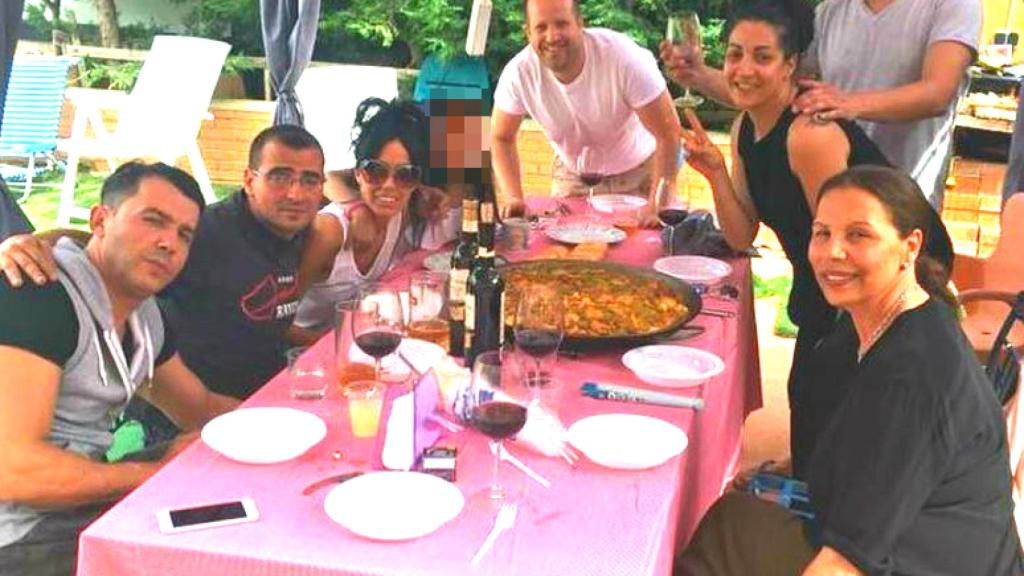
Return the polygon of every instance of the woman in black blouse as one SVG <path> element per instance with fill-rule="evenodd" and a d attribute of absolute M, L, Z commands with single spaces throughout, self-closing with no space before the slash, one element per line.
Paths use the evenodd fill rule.
<path fill-rule="evenodd" d="M 813 36 L 813 8 L 803 0 L 765 0 L 741 8 L 730 22 L 724 72 L 731 98 L 742 111 L 732 129 L 732 176 L 716 146 L 709 140 L 695 115 L 687 111 L 688 120 L 694 132 L 685 139 L 689 163 L 706 177 L 712 187 L 718 219 L 729 244 L 738 251 L 750 247 L 761 221 L 775 232 L 795 272 L 787 311 L 799 329 L 788 386 L 791 409 L 791 451 L 794 475 L 802 476 L 803 465 L 813 446 L 813 433 L 803 417 L 813 410 L 803 398 L 810 384 L 808 373 L 813 347 L 833 326 L 836 311 L 828 305 L 814 281 L 806 255 L 818 187 L 826 179 L 851 166 L 865 164 L 888 164 L 881 152 L 852 121 L 817 122 L 808 116 L 795 115 L 790 108 L 798 93 L 795 78 L 800 53 L 806 49 Z M 667 65 L 671 66 L 670 52 L 664 52 Z"/>
<path fill-rule="evenodd" d="M 805 525 L 778 506 L 745 494 L 728 494 L 708 512 L 678 567 L 683 574 L 843 574 L 957 575 L 998 576 L 1024 573 L 1013 518 L 1005 424 L 992 388 L 958 325 L 945 284 L 948 275 L 926 254 L 927 234 L 936 216 L 912 179 L 886 167 L 857 167 L 827 180 L 820 191 L 808 259 L 827 300 L 845 313 L 827 343 L 838 356 L 834 364 L 845 367 L 822 375 L 843 382 L 844 396 L 828 420 L 808 463 L 807 478 L 815 520 Z"/>

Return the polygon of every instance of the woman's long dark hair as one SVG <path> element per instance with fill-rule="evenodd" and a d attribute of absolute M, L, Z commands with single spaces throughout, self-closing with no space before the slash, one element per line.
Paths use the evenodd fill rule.
<path fill-rule="evenodd" d="M 742 4 L 735 9 L 727 25 L 723 30 L 723 38 L 727 39 L 736 25 L 743 21 L 763 22 L 772 26 L 777 32 L 780 46 L 786 58 L 803 53 L 811 43 L 814 33 L 814 8 L 804 0 L 759 0 L 751 3 Z"/>
<path fill-rule="evenodd" d="M 916 229 L 921 230 L 923 235 L 922 249 L 916 261 L 915 274 L 918 283 L 932 296 L 956 309 L 958 303 L 948 287 L 953 261 L 953 250 L 949 236 L 939 216 L 931 206 L 915 181 L 900 171 L 887 167 L 861 164 L 831 177 L 822 184 L 818 197 L 818 204 L 830 192 L 839 188 L 857 188 L 874 196 L 885 208 L 900 236 L 904 239 Z"/>
<path fill-rule="evenodd" d="M 425 172 L 428 166 L 429 150 L 429 120 L 415 102 L 396 99 L 389 102 L 379 98 L 371 97 L 358 104 L 352 129 L 352 146 L 357 165 L 364 160 L 378 158 L 381 151 L 388 142 L 398 140 L 409 154 L 410 162 Z M 409 208 L 407 212 L 411 234 L 411 243 L 415 246 L 419 246 L 426 228 L 426 222 L 423 217 L 423 201 L 418 190 L 414 190 L 409 200 Z M 358 189 L 358 183 L 354 181 L 354 172 L 353 181 L 347 182 L 353 189 Z"/>

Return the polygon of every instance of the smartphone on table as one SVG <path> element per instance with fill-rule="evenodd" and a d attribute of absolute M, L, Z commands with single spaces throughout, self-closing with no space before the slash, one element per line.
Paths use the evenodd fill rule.
<path fill-rule="evenodd" d="M 157 520 L 160 531 L 164 533 L 175 533 L 255 521 L 260 517 L 254 502 L 251 498 L 243 498 L 238 500 L 201 505 L 192 507 L 163 509 L 157 512 Z"/>

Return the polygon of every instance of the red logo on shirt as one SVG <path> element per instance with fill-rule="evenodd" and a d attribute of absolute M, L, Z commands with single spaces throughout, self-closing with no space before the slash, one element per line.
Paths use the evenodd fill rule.
<path fill-rule="evenodd" d="M 256 284 L 249 292 L 242 296 L 241 303 L 241 308 L 246 317 L 254 321 L 268 321 L 282 318 L 281 311 L 294 313 L 295 306 L 285 305 L 296 299 L 296 287 L 293 276 L 278 278 L 273 275 L 267 275 Z"/>

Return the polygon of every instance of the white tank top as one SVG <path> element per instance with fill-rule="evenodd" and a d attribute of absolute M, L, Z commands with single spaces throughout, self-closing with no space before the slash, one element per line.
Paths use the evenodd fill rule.
<path fill-rule="evenodd" d="M 400 236 L 403 213 L 391 217 L 388 223 L 384 242 L 369 271 L 364 274 L 359 271 L 353 252 L 343 246 L 336 255 L 328 280 L 311 285 L 299 303 L 294 322 L 299 327 L 313 330 L 329 328 L 333 323 L 334 306 L 337 302 L 357 297 L 359 286 L 364 283 L 378 279 L 390 268 Z M 336 217 L 342 226 L 343 238 L 347 238 L 350 224 L 346 211 L 346 206 L 335 201 L 321 209 L 320 214 L 328 214 Z"/>

